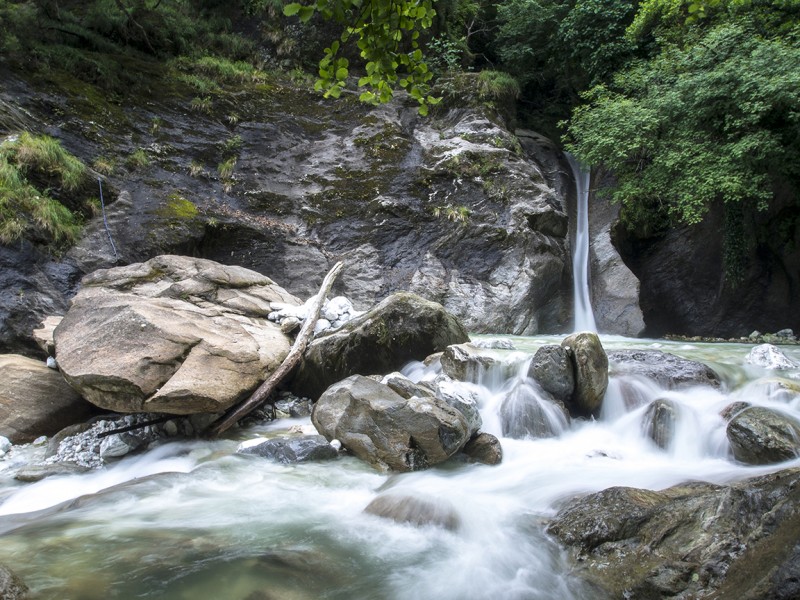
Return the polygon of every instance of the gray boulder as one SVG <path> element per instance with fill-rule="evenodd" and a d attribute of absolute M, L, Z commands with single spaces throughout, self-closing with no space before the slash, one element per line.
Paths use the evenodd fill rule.
<path fill-rule="evenodd" d="M 800 568 L 799 555 L 800 521 L 797 517 L 797 506 L 800 501 L 800 469 L 791 469 L 725 486 L 702 483 L 686 483 L 657 492 L 623 487 L 615 487 L 574 499 L 563 506 L 548 527 L 548 531 L 567 547 L 577 575 L 600 586 L 610 598 L 675 599 L 710 597 L 755 600 L 766 598 L 789 600 L 797 597 Z"/>
<path fill-rule="evenodd" d="M 384 494 L 376 498 L 364 509 L 365 513 L 370 514 L 398 522 L 421 526 L 431 525 L 454 531 L 460 527 L 460 518 L 456 510 L 449 502 L 439 499 L 429 499 L 416 496 L 393 494 Z"/>
<path fill-rule="evenodd" d="M 443 372 L 448 376 L 459 381 L 479 382 L 483 373 L 490 369 L 495 368 L 503 364 L 498 359 L 484 352 L 478 347 L 470 343 L 449 345 L 444 351 L 440 359 Z"/>
<path fill-rule="evenodd" d="M 463 385 L 453 381 L 445 376 L 440 376 L 434 381 L 435 393 L 436 398 L 444 402 L 459 411 L 466 419 L 469 429 L 470 436 L 475 435 L 482 426 L 482 418 L 479 411 L 479 399 L 477 395 L 464 387 Z"/>
<path fill-rule="evenodd" d="M 300 437 L 267 440 L 259 444 L 238 449 L 237 454 L 254 455 L 285 463 L 295 463 L 335 459 L 338 455 L 337 451 L 322 435 L 309 435 Z"/>
<path fill-rule="evenodd" d="M 566 348 L 555 345 L 545 345 L 537 350 L 531 362 L 528 372 L 528 376 L 535 380 L 544 390 L 562 402 L 569 402 L 575 390 L 575 376 L 573 366 Z"/>
<path fill-rule="evenodd" d="M 87 419 L 96 413 L 96 409 L 69 386 L 59 372 L 48 368 L 44 362 L 17 355 L 0 355 L 0 434 L 14 443 L 25 443 L 43 435 L 52 435 L 64 427 Z"/>
<path fill-rule="evenodd" d="M 608 357 L 611 364 L 611 373 L 615 375 L 630 374 L 642 376 L 649 378 L 665 389 L 678 389 L 696 386 L 710 386 L 718 389 L 721 385 L 721 381 L 718 375 L 709 367 L 702 363 L 678 357 L 674 355 L 656 350 L 622 350 L 609 352 Z"/>
<path fill-rule="evenodd" d="M 144 263 L 97 271 L 84 278 L 81 289 L 54 334 L 58 362 L 64 376 L 73 388 L 96 406 L 120 412 L 159 412 L 175 414 L 210 413 L 225 410 L 250 393 L 278 366 L 288 353 L 291 343 L 277 325 L 266 320 L 272 302 L 295 303 L 300 302 L 264 275 L 239 267 L 222 265 L 208 260 L 169 255 L 154 258 Z"/>
<path fill-rule="evenodd" d="M 749 407 L 737 413 L 728 423 L 726 433 L 735 458 L 744 463 L 756 465 L 777 463 L 795 458 L 800 454 L 800 422 L 782 413 L 763 407 Z"/>
<path fill-rule="evenodd" d="M 501 464 L 503 456 L 502 447 L 498 438 L 490 433 L 482 432 L 470 439 L 462 449 L 462 453 L 467 456 L 470 461 L 491 465 Z"/>
<path fill-rule="evenodd" d="M 561 346 L 568 350 L 572 361 L 575 375 L 575 389 L 572 397 L 567 406 L 572 416 L 598 416 L 608 384 L 608 358 L 600 342 L 599 338 L 596 333 L 582 332 L 569 336 L 562 341 Z"/>
<path fill-rule="evenodd" d="M 387 298 L 367 313 L 352 320 L 336 331 L 317 338 L 309 344 L 302 361 L 291 383 L 292 391 L 298 395 L 314 399 L 319 397 L 329 385 L 355 374 L 365 375 L 382 374 L 397 370 L 412 360 L 422 360 L 430 354 L 444 350 L 447 346 L 468 341 L 468 336 L 462 325 L 440 305 L 408 293 L 398 293 Z"/>
<path fill-rule="evenodd" d="M 426 468 L 445 460 L 460 450 L 470 437 L 469 426 L 462 413 L 436 398 L 424 397 L 403 398 L 388 387 L 363 376 L 354 375 L 328 388 L 315 405 L 311 420 L 319 432 L 329 440 L 337 439 L 354 455 L 381 470 L 412 471 Z"/>

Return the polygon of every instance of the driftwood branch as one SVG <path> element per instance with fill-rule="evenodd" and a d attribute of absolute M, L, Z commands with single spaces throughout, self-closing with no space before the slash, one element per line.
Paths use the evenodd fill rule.
<path fill-rule="evenodd" d="M 211 424 L 206 434 L 214 438 L 225 431 L 240 419 L 264 403 L 275 389 L 291 372 L 300 361 L 308 343 L 311 338 L 323 304 L 326 297 L 343 266 L 343 262 L 337 262 L 324 279 L 321 287 L 309 309 L 309 313 L 289 353 L 281 364 L 266 381 L 261 384 L 251 396 L 233 411 Z"/>

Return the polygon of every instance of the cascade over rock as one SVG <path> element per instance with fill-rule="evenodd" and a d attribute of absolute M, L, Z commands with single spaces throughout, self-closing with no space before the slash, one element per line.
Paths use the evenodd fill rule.
<path fill-rule="evenodd" d="M 69 310 L 54 332 L 55 349 L 62 373 L 71 386 L 94 405 L 120 412 L 161 412 L 179 414 L 223 411 L 255 389 L 288 354 L 291 343 L 277 325 L 266 320 L 273 302 L 299 305 L 299 300 L 261 274 L 240 267 L 223 265 L 207 260 L 167 255 L 129 266 L 97 271 L 86 277 Z"/>

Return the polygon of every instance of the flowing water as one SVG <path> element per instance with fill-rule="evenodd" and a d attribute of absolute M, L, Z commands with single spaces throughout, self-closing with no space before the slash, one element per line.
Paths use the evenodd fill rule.
<path fill-rule="evenodd" d="M 587 331 L 596 332 L 597 330 L 591 303 L 589 279 L 589 249 L 590 243 L 588 219 L 588 200 L 590 185 L 590 171 L 582 165 L 570 153 L 565 153 L 573 173 L 576 186 L 576 201 L 575 232 L 572 259 L 573 271 L 573 285 L 574 331 Z"/>
<path fill-rule="evenodd" d="M 725 379 L 725 392 L 706 388 L 666 393 L 647 380 L 612 379 L 599 420 L 554 424 L 554 435 L 541 439 L 501 439 L 505 459 L 497 467 L 453 461 L 426 471 L 407 474 L 380 474 L 352 456 L 317 464 L 282 465 L 254 457 L 233 454 L 239 443 L 249 438 L 288 435 L 292 425 L 311 429 L 309 421 L 284 420 L 238 432 L 234 438 L 214 442 L 190 441 L 163 445 L 98 472 L 23 484 L 13 481 L 14 461 L 0 461 L 0 561 L 19 573 L 40 599 L 132 598 L 241 600 L 276 599 L 556 599 L 593 597 L 570 573 L 564 552 L 545 534 L 545 525 L 564 499 L 616 485 L 661 489 L 690 479 L 724 483 L 800 464 L 800 459 L 768 467 L 746 467 L 731 460 L 719 410 L 741 398 L 800 416 L 800 396 L 781 392 L 773 383 L 776 373 L 743 364 L 750 346 L 733 344 L 692 345 L 602 336 L 605 349 L 657 348 L 710 364 Z M 536 395 L 536 387 L 524 378 L 525 361 L 543 343 L 558 343 L 560 338 L 511 338 L 520 352 L 497 352 L 508 363 L 505 369 L 481 374 L 467 387 L 480 398 L 485 431 L 502 435 L 497 408 L 509 394 Z M 455 532 L 438 527 L 401 524 L 362 513 L 371 500 L 387 490 L 418 496 L 456 509 L 461 525 Z M 649 401 L 665 394 L 680 406 L 674 440 L 664 451 L 643 434 L 642 417 Z M 416 363 L 405 370 L 413 378 L 431 377 L 431 371 Z M 800 384 L 800 370 L 781 371 L 780 376 Z M 783 350 L 800 364 L 800 347 Z"/>

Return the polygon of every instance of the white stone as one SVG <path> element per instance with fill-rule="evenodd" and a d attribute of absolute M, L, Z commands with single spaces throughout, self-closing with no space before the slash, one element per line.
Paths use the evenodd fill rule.
<path fill-rule="evenodd" d="M 320 318 L 315 325 L 314 332 L 315 336 L 331 328 L 331 323 L 326 319 Z"/>
<path fill-rule="evenodd" d="M 0 453 L 1 451 L 3 455 L 4 454 L 11 448 L 12 444 L 9 439 L 3 436 L 0 436 Z"/>
<path fill-rule="evenodd" d="M 55 358 L 53 357 L 48 357 L 46 363 L 47 367 L 51 369 L 57 370 L 58 368 L 57 362 Z"/>
<path fill-rule="evenodd" d="M 100 445 L 100 455 L 103 459 L 107 458 L 124 456 L 131 451 L 131 447 L 126 443 L 124 441 L 119 434 L 113 434 L 103 439 Z"/>
<path fill-rule="evenodd" d="M 745 360 L 746 363 L 767 369 L 775 370 L 780 369 L 792 369 L 798 366 L 787 357 L 776 347 L 770 344 L 762 344 L 752 348 Z"/>

